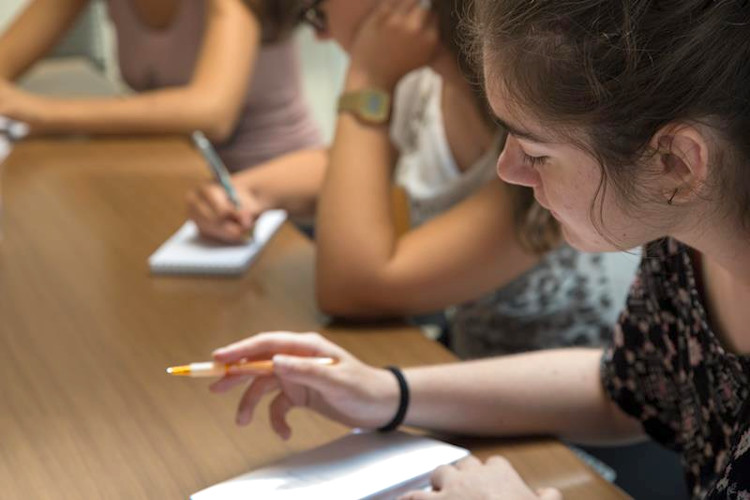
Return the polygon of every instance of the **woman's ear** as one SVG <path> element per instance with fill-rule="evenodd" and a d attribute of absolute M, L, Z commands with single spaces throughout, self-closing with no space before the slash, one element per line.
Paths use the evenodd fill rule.
<path fill-rule="evenodd" d="M 659 184 L 666 201 L 670 204 L 683 204 L 691 201 L 699 196 L 709 177 L 710 163 L 709 141 L 706 130 L 697 126 L 684 124 L 672 124 L 660 130 L 654 137 L 651 145 L 657 152 L 655 158 L 660 180 Z"/>

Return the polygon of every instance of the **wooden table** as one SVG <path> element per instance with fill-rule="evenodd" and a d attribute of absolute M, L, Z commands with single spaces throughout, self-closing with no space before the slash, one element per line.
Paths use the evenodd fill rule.
<path fill-rule="evenodd" d="M 2 217 L 3 239 L 0 244 L 0 497 L 15 499 L 183 498 L 199 489 L 298 451 L 322 444 L 346 433 L 346 428 L 304 411 L 292 412 L 294 438 L 284 443 L 268 430 L 266 411 L 260 411 L 251 427 L 241 429 L 232 424 L 237 395 L 222 397 L 208 393 L 205 381 L 168 378 L 164 373 L 165 366 L 207 358 L 212 349 L 261 330 L 308 330 L 321 328 L 313 298 L 313 245 L 291 226 L 284 227 L 249 273 L 238 280 L 150 277 L 145 260 L 184 221 L 184 192 L 208 177 L 203 165 L 184 140 L 163 138 L 150 140 L 32 141 L 19 145 L 5 166 L 2 185 L 4 209 Z M 484 440 L 470 445 L 479 456 L 501 453 L 507 456 L 533 486 L 552 485 L 562 487 L 569 498 L 622 498 L 620 493 L 586 468 L 563 446 L 551 440 L 506 442 Z M 453 355 L 408 327 L 382 327 L 324 330 L 327 335 L 369 363 L 411 365 L 453 361 Z"/>

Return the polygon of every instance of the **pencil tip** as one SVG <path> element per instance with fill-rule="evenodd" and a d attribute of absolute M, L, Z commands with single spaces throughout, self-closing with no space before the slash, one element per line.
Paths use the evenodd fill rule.
<path fill-rule="evenodd" d="M 190 365 L 183 365 L 185 366 L 180 366 L 168 367 L 166 370 L 167 373 L 171 375 L 182 376 L 186 376 L 190 375 L 191 371 Z"/>

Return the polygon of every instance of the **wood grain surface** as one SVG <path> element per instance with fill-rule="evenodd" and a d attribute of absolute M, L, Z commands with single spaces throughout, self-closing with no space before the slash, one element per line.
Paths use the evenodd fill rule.
<path fill-rule="evenodd" d="M 148 139 L 66 140 L 33 140 L 19 145 L 3 167 L 0 257 L 0 499 L 185 499 L 190 493 L 298 451 L 322 444 L 346 433 L 345 428 L 302 410 L 291 412 L 294 436 L 285 443 L 269 431 L 265 406 L 248 428 L 236 428 L 232 419 L 239 392 L 224 397 L 209 394 L 204 380 L 170 378 L 163 372 L 166 366 L 207 359 L 215 348 L 263 330 L 320 330 L 369 363 L 407 366 L 452 361 L 454 356 L 413 329 L 401 326 L 324 327 L 313 298 L 313 245 L 290 224 L 283 228 L 249 272 L 239 278 L 154 277 L 149 274 L 146 258 L 181 225 L 185 217 L 184 196 L 188 189 L 209 178 L 207 169 L 185 140 L 173 138 Z M 559 486 L 570 499 L 623 498 L 622 494 L 585 467 L 566 448 L 552 439 L 511 441 L 465 441 L 478 456 L 504 453 L 533 486 Z"/>

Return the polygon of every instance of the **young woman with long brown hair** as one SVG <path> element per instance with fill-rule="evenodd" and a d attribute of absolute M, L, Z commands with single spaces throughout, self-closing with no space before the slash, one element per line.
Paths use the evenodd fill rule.
<path fill-rule="evenodd" d="M 559 220 L 567 242 L 583 250 L 603 250 L 647 244 L 642 266 L 614 335 L 612 348 L 554 350 L 496 359 L 404 370 L 411 396 L 404 422 L 410 425 L 447 432 L 480 435 L 550 434 L 585 442 L 617 442 L 648 437 L 681 453 L 690 494 L 696 499 L 743 498 L 750 496 L 750 309 L 750 79 L 750 11 L 744 1 L 662 0 L 583 0 L 572 3 L 555 0 L 478 0 L 477 46 L 493 111 L 506 125 L 510 134 L 497 166 L 502 179 L 533 188 L 537 200 Z M 219 362 L 276 355 L 274 375 L 253 380 L 238 410 L 238 422 L 247 423 L 261 394 L 281 389 L 271 406 L 272 427 L 283 437 L 290 433 L 284 417 L 293 406 L 305 406 L 351 426 L 378 428 L 391 422 L 401 402 L 399 384 L 391 372 L 364 364 L 320 336 L 280 333 L 255 336 L 214 353 Z M 437 470 L 433 478 L 434 492 L 415 492 L 406 498 L 560 498 L 559 491 L 532 492 L 505 460 L 471 461 Z M 333 356 L 341 360 L 335 367 L 320 367 L 305 361 L 305 355 Z M 243 377 L 229 377 L 217 383 L 216 391 L 244 381 Z"/>

